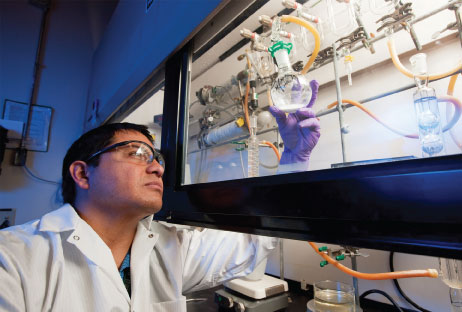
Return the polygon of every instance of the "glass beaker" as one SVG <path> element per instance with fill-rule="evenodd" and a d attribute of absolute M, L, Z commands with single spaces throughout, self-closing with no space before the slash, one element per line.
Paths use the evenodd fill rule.
<path fill-rule="evenodd" d="M 350 285 L 344 283 L 333 281 L 326 280 L 314 283 L 314 311 L 319 312 L 355 312 L 355 300 L 354 287 Z"/>
<path fill-rule="evenodd" d="M 450 291 L 451 308 L 451 312 L 461 312 L 462 310 L 462 289 L 450 288 L 449 293 Z"/>
<path fill-rule="evenodd" d="M 451 288 L 458 289 L 462 289 L 462 261 L 455 259 L 439 258 L 440 275 L 444 283 Z"/>

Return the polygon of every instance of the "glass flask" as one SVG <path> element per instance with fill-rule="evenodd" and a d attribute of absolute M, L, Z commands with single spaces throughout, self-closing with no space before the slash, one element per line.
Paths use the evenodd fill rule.
<path fill-rule="evenodd" d="M 251 53 L 249 53 L 250 58 L 252 65 L 259 77 L 264 78 L 270 76 L 275 72 L 275 68 L 271 55 L 266 52 L 254 51 Z"/>
<path fill-rule="evenodd" d="M 322 281 L 314 283 L 314 311 L 319 312 L 355 312 L 356 307 L 355 304 L 355 299 L 354 290 L 353 286 L 339 282 L 333 281 Z"/>
<path fill-rule="evenodd" d="M 294 72 L 290 64 L 289 55 L 291 48 L 291 44 L 286 44 L 280 41 L 270 48 L 270 53 L 275 57 L 278 69 L 278 77 L 273 82 L 271 90 L 271 97 L 274 105 L 283 111 L 289 113 L 294 112 L 303 107 L 308 103 L 311 98 L 312 92 L 309 82 L 304 75 L 298 74 Z"/>
<path fill-rule="evenodd" d="M 377 15 L 381 16 L 386 15 L 391 13 L 395 10 L 395 6 L 397 2 L 396 0 L 391 0 L 393 1 L 387 0 L 369 0 L 369 7 L 372 12 Z"/>
<path fill-rule="evenodd" d="M 458 289 L 462 289 L 462 261 L 460 260 L 453 259 L 439 258 L 440 275 L 442 279 L 445 284 L 452 288 Z"/>
<path fill-rule="evenodd" d="M 293 0 L 283 0 L 282 3 L 287 8 L 296 10 L 296 15 L 304 20 L 309 22 L 315 26 L 318 32 L 320 37 L 321 43 L 324 41 L 324 37 L 323 22 L 318 16 L 312 15 L 311 9 L 306 1 L 303 5 Z M 302 46 L 305 50 L 312 51 L 314 48 L 314 41 L 311 34 L 305 27 L 299 26 L 298 32 L 295 37 L 296 43 Z"/>
<path fill-rule="evenodd" d="M 350 33 L 357 27 L 356 24 L 354 9 L 352 3 L 348 2 L 339 3 L 335 0 L 328 0 L 327 4 L 327 8 L 329 20 L 329 24 L 333 33 L 337 36 L 341 37 L 346 35 Z"/>
<path fill-rule="evenodd" d="M 413 95 L 416 114 L 419 131 L 419 136 L 423 157 L 428 157 L 440 155 L 444 149 L 444 143 L 442 134 L 441 121 L 439 110 L 437 97 L 434 89 L 428 86 L 428 79 L 426 58 L 426 54 L 420 53 L 411 57 L 410 60 L 417 88 Z"/>

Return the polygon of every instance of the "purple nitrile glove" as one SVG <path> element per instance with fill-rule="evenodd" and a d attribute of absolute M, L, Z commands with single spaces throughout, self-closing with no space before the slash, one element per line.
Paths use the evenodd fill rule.
<path fill-rule="evenodd" d="M 269 110 L 275 118 L 279 128 L 280 134 L 284 142 L 285 147 L 279 164 L 306 163 L 306 170 L 307 168 L 311 152 L 319 140 L 320 134 L 320 124 L 314 112 L 311 108 L 316 100 L 318 92 L 319 84 L 316 80 L 312 80 L 310 84 L 312 91 L 312 96 L 307 106 L 300 109 L 293 113 L 287 114 L 274 106 L 270 106 Z"/>

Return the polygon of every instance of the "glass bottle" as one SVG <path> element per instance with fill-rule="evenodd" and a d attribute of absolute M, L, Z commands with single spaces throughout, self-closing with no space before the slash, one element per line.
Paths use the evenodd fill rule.
<path fill-rule="evenodd" d="M 444 143 L 442 133 L 441 121 L 436 94 L 434 89 L 428 86 L 428 78 L 426 56 L 424 53 L 419 53 L 411 57 L 410 60 L 417 88 L 413 95 L 414 100 L 414 104 L 419 131 L 419 136 L 423 157 L 429 157 L 443 154 L 444 150 Z"/>

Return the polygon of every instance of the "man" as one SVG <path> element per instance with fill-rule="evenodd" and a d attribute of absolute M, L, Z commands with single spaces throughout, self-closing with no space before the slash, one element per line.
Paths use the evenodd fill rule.
<path fill-rule="evenodd" d="M 211 230 L 180 230 L 152 221 L 152 215 L 159 211 L 162 205 L 164 162 L 161 154 L 154 149 L 152 139 L 145 126 L 124 123 L 104 125 L 85 133 L 70 147 L 63 161 L 62 182 L 62 194 L 65 205 L 37 220 L 0 231 L 0 311 L 168 311 L 177 312 L 186 311 L 185 293 L 214 286 L 227 280 L 249 274 L 277 244 L 277 239 Z M 286 146 L 280 166 L 292 166 L 296 170 L 306 170 L 311 152 L 319 138 L 319 123 L 311 109 L 317 95 L 318 85 L 312 80 L 313 95 L 307 107 L 288 115 L 273 107 L 269 110 L 275 116 Z"/>
<path fill-rule="evenodd" d="M 180 230 L 152 221 L 152 215 L 161 209 L 163 188 L 162 177 L 164 170 L 162 157 L 154 148 L 150 134 L 144 126 L 124 123 L 105 125 L 87 132 L 71 146 L 64 159 L 62 193 L 65 205 L 57 210 L 45 215 L 41 219 L 0 231 L 0 311 L 186 311 L 185 293 L 214 286 L 227 280 L 249 274 L 277 243 L 277 239 L 210 230 Z"/>

